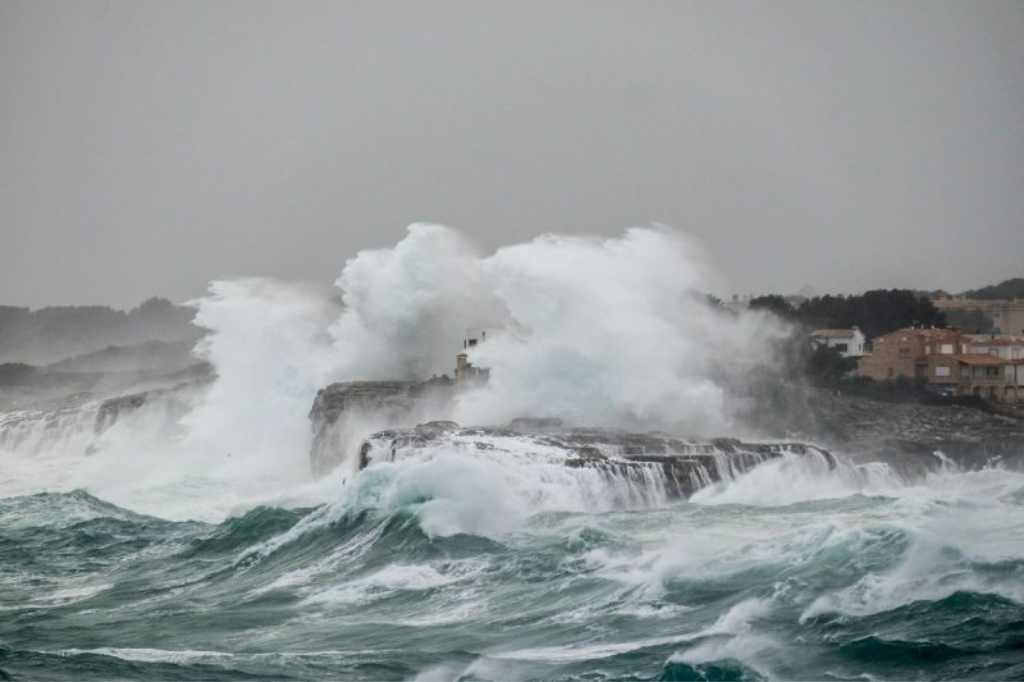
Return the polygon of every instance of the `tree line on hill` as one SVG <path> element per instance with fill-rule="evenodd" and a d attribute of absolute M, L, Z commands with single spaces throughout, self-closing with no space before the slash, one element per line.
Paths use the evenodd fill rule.
<path fill-rule="evenodd" d="M 870 339 L 901 328 L 916 326 L 943 328 L 954 325 L 969 333 L 987 333 L 992 331 L 992 321 L 981 311 L 941 310 L 932 303 L 935 299 L 951 295 L 942 290 L 923 292 L 906 289 L 869 290 L 860 295 L 826 295 L 809 298 L 794 306 L 783 296 L 772 294 L 752 298 L 749 303 L 750 308 L 767 310 L 800 327 L 806 332 L 823 328 L 851 328 L 856 326 Z M 1024 298 L 1024 278 L 1012 278 L 997 284 L 963 292 L 959 297 L 975 300 L 1010 300 Z"/>
<path fill-rule="evenodd" d="M 784 297 L 777 295 L 768 295 L 751 298 L 749 308 L 767 310 L 796 325 L 805 333 L 822 328 L 837 328 L 846 329 L 857 326 L 869 339 L 908 326 L 944 327 L 948 324 L 945 314 L 926 296 L 904 289 L 872 290 L 859 295 L 825 295 L 808 299 L 796 306 L 791 305 Z"/>
<path fill-rule="evenodd" d="M 960 295 L 967 299 L 984 300 L 1005 300 L 1024 299 L 1024 278 L 1013 278 L 994 285 L 988 286 L 975 290 L 970 290 Z"/>
<path fill-rule="evenodd" d="M 175 304 L 168 300 L 154 297 L 129 311 L 117 310 L 107 306 L 56 306 L 32 310 L 22 307 L 0 306 L 0 363 L 11 362 L 34 364 L 48 364 L 67 358 L 93 352 L 111 346 L 129 346 L 155 340 L 169 342 L 195 340 L 201 336 L 201 331 L 191 323 L 196 311 Z"/>

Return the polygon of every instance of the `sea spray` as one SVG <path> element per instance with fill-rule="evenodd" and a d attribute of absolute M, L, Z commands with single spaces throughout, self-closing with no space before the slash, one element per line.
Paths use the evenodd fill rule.
<path fill-rule="evenodd" d="M 463 397 L 456 419 L 470 423 L 498 423 L 540 410 L 571 423 L 704 435 L 723 431 L 727 422 L 721 378 L 738 377 L 756 364 L 773 364 L 770 342 L 784 331 L 771 318 L 755 312 L 733 316 L 710 306 L 700 291 L 711 278 L 694 245 L 680 234 L 665 229 L 634 229 L 615 239 L 546 235 L 526 244 L 502 248 L 482 264 L 488 283 L 509 310 L 514 327 L 470 350 L 470 360 L 491 369 L 488 385 Z"/>
<path fill-rule="evenodd" d="M 468 327 L 502 327 L 507 320 L 504 304 L 493 292 L 483 273 L 484 261 L 464 237 L 453 229 L 437 225 L 415 224 L 408 227 L 408 235 L 392 248 L 361 252 L 347 262 L 337 281 L 345 308 L 330 330 L 333 339 L 332 372 L 336 380 L 424 379 L 435 373 L 450 372 L 463 337 Z"/>
<path fill-rule="evenodd" d="M 197 302 L 196 323 L 208 331 L 195 353 L 214 367 L 214 382 L 189 393 L 192 407 L 163 419 L 160 428 L 136 429 L 128 421 L 111 429 L 78 479 L 80 486 L 113 495 L 129 507 L 141 501 L 146 512 L 216 518 L 276 498 L 292 487 L 301 499 L 329 500 L 335 494 L 316 484 L 309 460 L 312 437 L 308 414 L 317 390 L 331 382 L 370 379 L 420 379 L 449 371 L 467 326 L 489 328 L 488 341 L 472 350 L 472 361 L 491 368 L 491 382 L 460 398 L 455 414 L 464 422 L 500 424 L 522 415 L 558 416 L 575 424 L 663 430 L 691 435 L 727 432 L 730 419 L 722 382 L 741 382 L 752 367 L 773 362 L 770 340 L 785 332 L 770 316 L 752 312 L 735 315 L 716 310 L 700 292 L 712 277 L 697 248 L 683 236 L 664 228 L 634 228 L 617 238 L 562 237 L 549 235 L 481 257 L 458 232 L 438 225 L 415 224 L 395 247 L 362 252 L 347 261 L 337 281 L 343 304 L 340 308 L 322 293 L 303 286 L 258 279 L 219 281 Z M 353 426 L 337 483 L 352 479 L 361 434 L 390 425 L 368 417 Z"/>

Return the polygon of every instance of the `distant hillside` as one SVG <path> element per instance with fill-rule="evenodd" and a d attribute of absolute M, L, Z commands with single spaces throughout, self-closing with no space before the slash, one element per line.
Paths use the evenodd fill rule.
<path fill-rule="evenodd" d="M 126 312 L 103 306 L 69 306 L 49 307 L 36 310 L 9 306 L 0 306 L 0 363 L 24 363 L 43 365 L 105 349 L 112 346 L 131 346 L 151 341 L 160 341 L 169 343 L 192 342 L 202 336 L 202 331 L 190 323 L 195 311 L 174 304 L 166 299 L 151 298 L 136 308 Z"/>
<path fill-rule="evenodd" d="M 190 354 L 195 342 L 190 340 L 171 342 L 152 340 L 137 345 L 127 346 L 111 346 L 101 350 L 57 362 L 46 367 L 47 371 L 65 373 L 120 372 L 134 372 L 150 370 L 169 371 L 177 371 L 201 362 Z"/>
<path fill-rule="evenodd" d="M 961 294 L 964 298 L 971 299 L 989 300 L 998 299 L 1017 299 L 1024 298 L 1024 278 L 1012 278 L 1004 281 L 998 284 L 967 291 Z"/>

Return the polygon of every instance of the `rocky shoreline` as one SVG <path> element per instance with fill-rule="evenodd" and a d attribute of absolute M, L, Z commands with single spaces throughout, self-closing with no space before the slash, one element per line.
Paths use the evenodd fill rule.
<path fill-rule="evenodd" d="M 887 402 L 794 386 L 784 388 L 775 397 L 782 400 L 760 399 L 757 404 L 757 419 L 741 420 L 748 440 L 773 440 L 788 443 L 809 443 L 823 451 L 839 452 L 857 461 L 885 460 L 907 473 L 919 473 L 937 465 L 936 451 L 966 467 L 974 468 L 998 461 L 1013 466 L 1024 466 L 1024 419 L 965 406 L 935 406 L 901 402 Z M 316 471 L 328 471 L 345 456 L 336 449 L 343 445 L 337 431 L 347 416 L 384 412 L 379 431 L 448 419 L 454 395 L 453 387 L 414 382 L 347 382 L 330 385 L 319 392 L 310 414 L 315 443 L 310 456 Z M 573 439 L 572 447 L 583 447 L 584 438 L 615 433 L 615 441 L 624 445 L 632 437 L 642 452 L 658 450 L 652 444 L 660 435 L 588 430 L 567 431 L 549 420 L 516 420 L 507 430 L 547 435 Z M 706 442 L 723 445 L 734 441 L 719 439 Z M 361 440 L 345 445 L 359 447 Z"/>
<path fill-rule="evenodd" d="M 785 407 L 769 410 L 772 420 L 763 420 L 758 424 L 766 435 L 805 440 L 862 461 L 880 460 L 889 462 L 912 472 L 935 465 L 936 451 L 967 468 L 975 468 L 998 461 L 1011 466 L 1024 467 L 1024 415 L 1018 416 L 1010 412 L 989 411 L 962 405 L 925 405 L 920 403 L 883 401 L 829 391 L 817 391 L 801 388 L 798 395 L 785 401 Z"/>
<path fill-rule="evenodd" d="M 359 455 L 359 469 L 421 455 L 434 447 L 476 454 L 507 448 L 510 453 L 521 450 L 546 454 L 548 459 L 570 468 L 595 469 L 610 479 L 657 486 L 668 498 L 685 498 L 714 483 L 731 479 L 767 461 L 790 455 L 816 458 L 825 468 L 834 468 L 837 462 L 826 450 L 801 443 L 753 443 L 732 439 L 687 440 L 656 434 L 640 434 L 608 429 L 576 429 L 557 426 L 550 420 L 543 431 L 522 428 L 525 420 L 517 420 L 507 428 L 465 428 L 452 421 L 435 421 L 404 429 L 391 429 L 371 435 L 362 444 Z"/>

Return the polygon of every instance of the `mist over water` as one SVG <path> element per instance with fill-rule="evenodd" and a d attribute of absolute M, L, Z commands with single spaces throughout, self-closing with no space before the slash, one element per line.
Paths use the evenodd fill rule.
<path fill-rule="evenodd" d="M 634 228 L 613 239 L 550 235 L 483 255 L 448 227 L 415 224 L 395 247 L 359 253 L 345 263 L 337 282 L 341 305 L 313 287 L 257 279 L 214 282 L 196 307 L 196 324 L 208 331 L 194 352 L 216 370 L 213 380 L 156 395 L 94 439 L 98 402 L 60 412 L 0 415 L 0 674 L 27 678 L 44 669 L 59 678 L 235 679 L 249 676 L 374 679 L 754 679 L 1018 678 L 1024 675 L 1024 473 L 995 464 L 962 468 L 938 452 L 927 474 L 909 479 L 887 462 L 785 455 L 712 483 L 684 502 L 669 497 L 664 476 L 652 468 L 636 479 L 607 477 L 593 468 L 565 466 L 565 452 L 543 441 L 501 431 L 444 439 L 425 447 L 406 446 L 357 473 L 354 456 L 323 478 L 312 475 L 310 409 L 318 389 L 336 381 L 428 378 L 451 371 L 467 328 L 486 328 L 487 341 L 469 350 L 471 362 L 490 369 L 490 382 L 460 395 L 452 417 L 466 425 L 502 425 L 519 416 L 560 417 L 568 424 L 698 436 L 741 436 L 732 404 L 757 370 L 778 362 L 772 351 L 787 330 L 767 315 L 723 313 L 705 302 L 715 276 L 694 243 L 667 228 Z"/>

